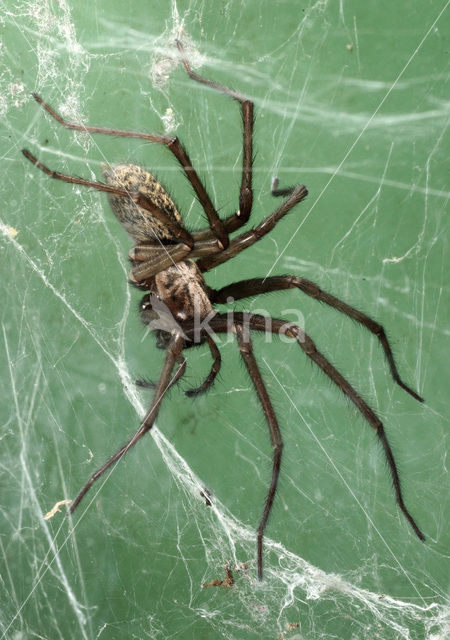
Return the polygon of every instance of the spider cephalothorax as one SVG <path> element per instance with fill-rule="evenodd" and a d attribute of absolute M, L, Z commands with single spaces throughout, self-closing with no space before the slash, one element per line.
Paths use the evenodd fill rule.
<path fill-rule="evenodd" d="M 325 373 L 354 404 L 376 433 L 384 450 L 393 482 L 397 503 L 418 537 L 424 541 L 424 536 L 404 504 L 397 467 L 381 421 L 355 389 L 317 348 L 311 338 L 296 325 L 272 318 L 246 313 L 217 314 L 214 305 L 279 290 L 298 289 L 357 321 L 375 335 L 383 348 L 394 381 L 418 401 L 423 399 L 400 378 L 387 337 L 382 326 L 360 311 L 321 289 L 315 283 L 298 276 L 277 276 L 238 281 L 215 291 L 206 284 L 203 273 L 233 258 L 269 233 L 288 212 L 307 196 L 305 186 L 278 189 L 278 179 L 272 186 L 272 195 L 285 197 L 281 205 L 255 227 L 230 239 L 230 235 L 248 222 L 252 208 L 252 183 L 253 103 L 240 94 L 194 73 L 186 60 L 181 42 L 176 42 L 187 73 L 192 79 L 232 98 L 240 104 L 243 126 L 243 148 L 242 175 L 238 210 L 224 219 L 220 218 L 186 151 L 177 138 L 138 132 L 87 126 L 67 122 L 35 93 L 34 98 L 51 116 L 68 129 L 133 138 L 165 145 L 175 156 L 192 186 L 208 220 L 208 228 L 190 233 L 184 226 L 181 214 L 163 186 L 146 169 L 130 164 L 103 167 L 104 183 L 75 178 L 49 169 L 27 150 L 23 150 L 25 157 L 46 174 L 56 179 L 106 192 L 115 215 L 136 243 L 129 254 L 132 265 L 130 280 L 133 285 L 147 292 L 139 304 L 142 322 L 157 334 L 158 346 L 166 350 L 166 357 L 150 408 L 135 435 L 90 478 L 71 505 L 70 514 L 74 511 L 91 486 L 111 465 L 122 457 L 154 424 L 165 392 L 183 376 L 187 365 L 182 353 L 188 347 L 208 343 L 213 362 L 210 372 L 200 387 L 185 392 L 189 396 L 204 392 L 212 385 L 221 365 L 220 353 L 213 334 L 233 332 L 262 407 L 268 425 L 273 454 L 271 481 L 257 533 L 257 553 L 258 575 L 262 580 L 262 545 L 264 533 L 276 492 L 281 462 L 283 443 L 276 416 L 253 352 L 251 331 L 291 336 L 310 359 Z"/>

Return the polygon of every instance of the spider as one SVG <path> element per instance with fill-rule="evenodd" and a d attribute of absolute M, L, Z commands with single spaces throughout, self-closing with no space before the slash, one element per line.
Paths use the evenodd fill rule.
<path fill-rule="evenodd" d="M 283 443 L 278 421 L 253 351 L 251 332 L 270 332 L 292 338 L 306 354 L 354 404 L 367 422 L 375 431 L 383 448 L 392 478 L 396 501 L 418 538 L 423 541 L 425 537 L 404 503 L 397 466 L 381 420 L 355 389 L 318 349 L 312 339 L 297 325 L 261 315 L 239 312 L 221 314 L 214 309 L 214 305 L 280 290 L 298 289 L 360 323 L 378 339 L 385 354 L 393 380 L 416 400 L 423 402 L 422 398 L 400 378 L 384 328 L 368 316 L 300 276 L 288 275 L 242 280 L 216 290 L 207 285 L 203 274 L 233 258 L 271 232 L 280 220 L 308 195 L 304 185 L 279 190 L 277 178 L 272 185 L 272 195 L 284 198 L 280 206 L 253 228 L 230 239 L 230 235 L 246 224 L 252 212 L 253 130 L 253 102 L 241 94 L 192 71 L 181 43 L 176 41 L 181 62 L 190 78 L 233 99 L 240 105 L 243 127 L 243 155 L 239 210 L 222 220 L 178 138 L 146 133 L 83 125 L 66 121 L 36 93 L 32 96 L 58 123 L 71 130 L 133 138 L 164 145 L 173 153 L 192 186 L 208 220 L 208 228 L 190 233 L 185 227 L 180 213 L 171 197 L 160 183 L 146 169 L 125 163 L 114 167 L 102 165 L 105 183 L 74 177 L 49 169 L 27 150 L 21 150 L 26 158 L 51 178 L 105 192 L 115 215 L 135 242 L 129 254 L 131 265 L 130 283 L 146 292 L 140 304 L 141 321 L 156 333 L 158 346 L 166 350 L 165 359 L 149 409 L 135 435 L 91 476 L 70 506 L 69 513 L 73 513 L 94 482 L 138 442 L 154 426 L 165 392 L 183 376 L 187 365 L 182 350 L 207 343 L 213 360 L 211 370 L 200 387 L 185 392 L 192 397 L 210 389 L 221 366 L 221 356 L 213 337 L 217 333 L 233 332 L 266 419 L 273 453 L 271 480 L 257 532 L 257 568 L 259 580 L 263 578 L 263 537 L 276 494 L 283 449 Z"/>

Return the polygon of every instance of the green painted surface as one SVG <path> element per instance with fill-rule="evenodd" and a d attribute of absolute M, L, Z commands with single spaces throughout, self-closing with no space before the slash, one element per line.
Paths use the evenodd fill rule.
<path fill-rule="evenodd" d="M 2 306 L 1 405 L 1 631 L 6 638 L 222 638 L 351 639 L 444 638 L 443 605 L 448 587 L 448 480 L 446 460 L 448 381 L 448 298 L 445 212 L 448 207 L 448 8 L 441 2 L 294 2 L 120 2 L 3 2 L 1 95 L 2 197 L 1 223 L 19 231 L 13 239 L 5 232 L 1 241 Z M 279 489 L 264 547 L 265 582 L 256 582 L 255 534 L 270 476 L 270 446 L 264 418 L 232 340 L 222 346 L 223 371 L 210 394 L 191 402 L 181 391 L 199 383 L 211 364 L 205 348 L 188 353 L 188 375 L 166 402 L 157 425 L 166 439 L 147 437 L 85 501 L 71 524 L 60 513 L 45 523 L 41 517 L 60 499 L 73 498 L 88 476 L 134 432 L 151 396 L 133 387 L 135 377 L 158 377 L 163 357 L 138 321 L 136 309 L 140 294 L 127 286 L 129 242 L 101 195 L 50 180 L 26 162 L 19 150 L 26 145 L 51 167 L 75 175 L 100 178 L 100 162 L 132 161 L 153 170 L 174 195 L 190 229 L 204 226 L 204 215 L 168 150 L 132 141 L 66 132 L 42 112 L 28 94 L 36 90 L 71 119 L 101 125 L 163 133 L 163 117 L 170 116 L 223 216 L 233 211 L 238 201 L 241 123 L 236 104 L 189 81 L 181 67 L 167 67 L 178 26 L 192 44 L 200 72 L 248 94 L 256 103 L 254 223 L 261 220 L 276 206 L 269 193 L 271 176 L 278 175 L 283 185 L 305 182 L 311 195 L 263 242 L 207 277 L 214 288 L 237 279 L 285 273 L 304 275 L 382 322 L 390 335 L 402 377 L 427 398 L 421 406 L 392 383 L 378 342 L 349 319 L 296 292 L 266 296 L 237 306 L 292 319 L 301 311 L 307 331 L 382 417 L 399 465 L 407 504 L 428 537 L 424 546 L 415 537 L 396 506 L 385 461 L 374 433 L 340 392 L 292 345 L 255 339 L 256 353 L 283 430 L 285 451 Z M 235 572 L 235 588 L 202 589 L 202 584 L 223 576 L 226 562 L 249 564 L 246 576 Z M 213 492 L 214 509 L 207 508 L 199 494 L 204 485 Z M 167 68 L 169 76 L 162 86 L 152 72 Z"/>

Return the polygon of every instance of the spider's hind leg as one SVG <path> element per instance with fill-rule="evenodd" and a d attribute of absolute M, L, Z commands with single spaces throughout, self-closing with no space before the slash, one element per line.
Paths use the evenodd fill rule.
<path fill-rule="evenodd" d="M 228 232 L 232 232 L 244 225 L 250 217 L 252 209 L 253 197 L 252 181 L 253 165 L 253 133 L 254 117 L 253 102 L 243 95 L 219 83 L 210 80 L 192 71 L 190 65 L 185 56 L 185 51 L 181 42 L 177 39 L 176 43 L 187 74 L 194 80 L 230 97 L 240 103 L 243 126 L 243 149 L 242 172 L 239 200 L 239 211 L 228 219 L 226 227 Z"/>

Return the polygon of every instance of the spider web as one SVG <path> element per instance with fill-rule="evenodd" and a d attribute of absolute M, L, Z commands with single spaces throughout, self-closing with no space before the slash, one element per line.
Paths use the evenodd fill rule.
<path fill-rule="evenodd" d="M 184 1 L 76 3 L 20 0 L 1 3 L 2 39 L 0 66 L 3 164 L 1 229 L 2 317 L 1 463 L 2 485 L 0 628 L 3 638 L 117 638 L 440 639 L 448 634 L 448 479 L 446 451 L 448 296 L 445 214 L 448 203 L 448 98 L 446 94 L 449 2 L 356 2 Z M 242 302 L 235 307 L 302 321 L 310 336 L 382 417 L 399 466 L 407 504 L 428 538 L 424 545 L 417 541 L 396 507 L 386 464 L 373 432 L 329 380 L 309 364 L 295 345 L 255 338 L 255 351 L 282 428 L 285 446 L 280 485 L 264 542 L 265 581 L 256 581 L 256 531 L 270 475 L 270 447 L 266 424 L 232 338 L 222 340 L 223 369 L 210 394 L 192 401 L 181 393 L 202 381 L 211 364 L 205 347 L 188 353 L 188 375 L 165 401 L 157 427 L 91 490 L 71 523 L 58 512 L 48 521 L 43 517 L 58 501 L 73 498 L 90 474 L 133 433 L 150 402 L 150 393 L 134 386 L 135 378 L 157 378 L 164 358 L 138 320 L 139 293 L 127 285 L 129 242 L 101 195 L 51 180 L 26 163 L 19 150 L 26 146 L 53 169 L 98 180 L 101 162 L 132 162 L 150 168 L 173 194 L 190 228 L 205 226 L 204 215 L 168 150 L 134 141 L 70 133 L 49 118 L 29 96 L 35 90 L 66 117 L 78 122 L 179 135 L 223 216 L 237 207 L 242 127 L 236 104 L 190 81 L 175 60 L 174 37 L 182 38 L 194 69 L 251 96 L 256 106 L 254 223 L 261 220 L 276 206 L 269 193 L 271 177 L 278 174 L 281 187 L 304 181 L 311 195 L 262 242 L 207 276 L 213 288 L 239 279 L 285 273 L 303 275 L 382 322 L 391 338 L 401 375 L 427 398 L 423 407 L 392 384 L 377 340 L 346 318 L 293 291 Z M 201 587 L 224 577 L 228 565 L 234 574 L 234 587 Z"/>

